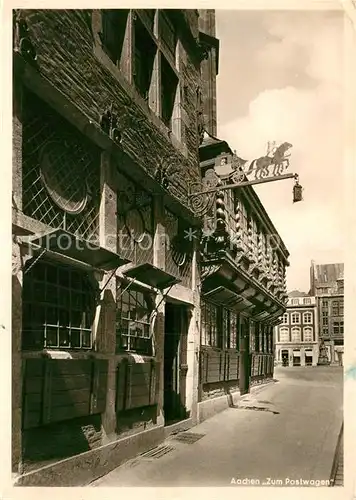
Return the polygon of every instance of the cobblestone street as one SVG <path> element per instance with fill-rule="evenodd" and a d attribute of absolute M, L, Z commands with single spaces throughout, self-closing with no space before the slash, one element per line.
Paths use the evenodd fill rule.
<path fill-rule="evenodd" d="M 242 398 L 237 408 L 231 408 L 193 428 L 184 436 L 172 436 L 159 447 L 128 462 L 92 484 L 92 486 L 230 486 L 238 485 L 307 486 L 328 485 L 342 421 L 342 367 L 315 367 L 276 368 L 275 377 L 278 381 L 261 388 Z M 341 485 L 342 478 L 339 472 L 336 485 Z"/>

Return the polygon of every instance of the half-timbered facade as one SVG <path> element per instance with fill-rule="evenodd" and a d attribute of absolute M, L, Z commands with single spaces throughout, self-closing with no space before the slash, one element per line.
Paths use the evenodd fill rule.
<path fill-rule="evenodd" d="M 202 244 L 201 325 L 201 338 L 199 390 L 199 414 L 208 416 L 219 407 L 219 401 L 222 408 L 237 396 L 248 392 L 251 385 L 272 377 L 274 364 L 273 327 L 285 309 L 286 299 L 286 268 L 289 254 L 251 185 L 241 188 L 218 190 L 211 205 L 206 207 L 205 213 Z M 206 134 L 200 150 L 203 185 L 207 188 L 211 179 L 218 177 L 222 186 L 232 182 L 229 176 L 224 174 L 224 169 L 233 163 L 233 153 L 226 142 Z"/>

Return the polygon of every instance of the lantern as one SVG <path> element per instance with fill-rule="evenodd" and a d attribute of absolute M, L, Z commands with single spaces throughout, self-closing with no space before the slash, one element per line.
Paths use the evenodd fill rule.
<path fill-rule="evenodd" d="M 303 189 L 301 185 L 300 185 L 297 180 L 293 188 L 293 203 L 297 202 L 302 201 L 302 191 Z"/>

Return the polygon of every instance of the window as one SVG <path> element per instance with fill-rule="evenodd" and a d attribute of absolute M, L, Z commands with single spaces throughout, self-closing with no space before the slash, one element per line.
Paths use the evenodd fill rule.
<path fill-rule="evenodd" d="M 299 305 L 299 299 L 292 299 L 291 302 L 292 305 Z"/>
<path fill-rule="evenodd" d="M 288 315 L 289 317 L 288 313 L 285 313 L 282 317 L 282 323 L 287 324 L 288 324 L 289 320 L 288 319 Z"/>
<path fill-rule="evenodd" d="M 163 46 L 166 50 L 170 57 L 172 57 L 175 61 L 175 55 L 177 40 L 177 36 L 174 24 L 173 23 L 169 11 L 161 10 L 159 13 L 159 37 L 161 42 Z"/>
<path fill-rule="evenodd" d="M 279 330 L 279 334 L 280 342 L 289 342 L 289 329 L 285 327 L 281 327 Z"/>
<path fill-rule="evenodd" d="M 342 321 L 338 321 L 333 323 L 333 335 L 343 335 L 344 333 L 344 322 Z"/>
<path fill-rule="evenodd" d="M 113 10 L 111 9 L 101 10 L 102 18 L 102 24 L 101 39 L 104 50 L 115 64 L 119 64 L 120 62 L 127 21 L 129 10 L 125 9 L 119 9 Z"/>
<path fill-rule="evenodd" d="M 294 324 L 299 324 L 300 322 L 300 313 L 292 313 L 291 318 L 291 323 Z"/>
<path fill-rule="evenodd" d="M 201 311 L 201 339 L 202 345 L 210 346 L 214 347 L 218 347 L 217 324 L 218 308 L 214 305 L 206 302 L 202 302 Z"/>
<path fill-rule="evenodd" d="M 119 285 L 118 291 L 116 332 L 117 340 L 116 345 L 118 350 L 131 351 L 142 354 L 152 355 L 152 341 L 150 333 L 150 316 L 152 309 L 148 296 L 142 292 L 131 288 L 122 290 Z"/>
<path fill-rule="evenodd" d="M 162 120 L 168 128 L 172 129 L 173 127 L 172 121 L 178 84 L 178 77 L 167 60 L 163 55 L 161 58 L 161 114 Z"/>
<path fill-rule="evenodd" d="M 322 307 L 324 308 L 328 308 L 328 301 L 326 300 L 322 300 Z"/>
<path fill-rule="evenodd" d="M 323 320 L 323 326 L 328 326 L 328 317 L 324 317 L 322 318 Z"/>
<path fill-rule="evenodd" d="M 307 324 L 311 324 L 312 322 L 312 313 L 310 312 L 307 312 L 303 313 L 303 323 Z"/>
<path fill-rule="evenodd" d="M 313 329 L 310 327 L 305 327 L 303 330 L 303 338 L 304 342 L 312 342 L 313 340 Z"/>
<path fill-rule="evenodd" d="M 329 332 L 328 328 L 326 328 L 324 327 L 322 331 L 322 332 L 324 336 L 328 336 Z"/>
<path fill-rule="evenodd" d="M 92 325 L 95 313 L 95 291 L 88 279 L 86 273 L 69 267 L 59 266 L 51 262 L 40 261 L 33 265 L 24 276 L 23 291 L 23 323 L 22 344 L 24 349 L 41 349 L 46 348 L 69 349 L 92 349 Z"/>
<path fill-rule="evenodd" d="M 291 332 L 292 336 L 292 342 L 301 342 L 301 329 L 298 327 L 293 327 Z"/>
<path fill-rule="evenodd" d="M 334 322 L 333 327 L 333 335 L 339 335 L 340 333 L 340 326 L 339 322 Z"/>
<path fill-rule="evenodd" d="M 135 39 L 134 44 L 134 81 L 137 90 L 144 99 L 148 101 L 153 70 L 154 60 L 156 52 L 156 46 L 151 36 L 148 32 L 139 18 L 135 18 L 134 31 L 134 35 Z"/>
<path fill-rule="evenodd" d="M 337 301 L 333 301 L 332 304 L 332 315 L 335 316 L 339 316 L 339 302 Z"/>
<path fill-rule="evenodd" d="M 311 299 L 309 298 L 304 298 L 303 300 L 303 304 L 306 305 L 311 305 Z"/>
<path fill-rule="evenodd" d="M 344 315 L 344 302 L 342 299 L 339 303 L 339 315 L 342 316 Z"/>
<path fill-rule="evenodd" d="M 238 316 L 235 312 L 227 310 L 228 309 L 223 308 L 223 322 L 224 342 L 225 348 L 230 349 L 238 349 Z"/>

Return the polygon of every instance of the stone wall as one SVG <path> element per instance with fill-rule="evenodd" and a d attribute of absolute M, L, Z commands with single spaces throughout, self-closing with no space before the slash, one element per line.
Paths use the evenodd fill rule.
<path fill-rule="evenodd" d="M 101 28 L 99 11 L 83 10 L 24 10 L 23 14 L 29 26 L 29 37 L 37 53 L 36 67 L 38 72 L 49 81 L 84 113 L 93 123 L 98 123 L 101 115 L 111 104 L 119 117 L 119 128 L 122 133 L 122 148 L 152 177 L 161 159 L 173 155 L 177 170 L 170 179 L 172 190 L 182 201 L 186 202 L 186 193 L 189 183 L 200 179 L 200 172 L 197 151 L 196 87 L 199 81 L 200 62 L 186 43 L 182 44 L 187 55 L 183 70 L 185 91 L 185 99 L 183 107 L 185 113 L 187 153 L 185 157 L 179 149 L 182 145 L 173 146 L 169 131 L 140 98 L 137 92 L 128 83 L 119 71 L 110 71 L 102 51 L 99 34 Z M 193 33 L 197 30 L 198 17 L 190 15 L 189 20 Z"/>

